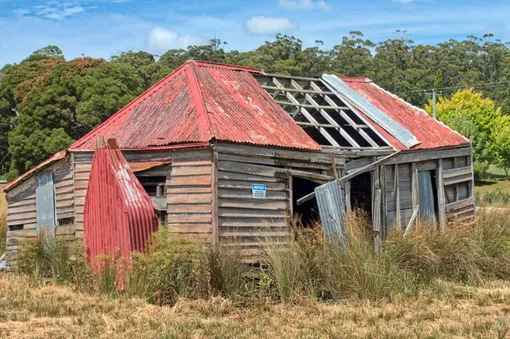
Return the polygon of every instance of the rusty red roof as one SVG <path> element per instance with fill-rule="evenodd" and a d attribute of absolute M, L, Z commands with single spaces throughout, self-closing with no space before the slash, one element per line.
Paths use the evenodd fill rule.
<path fill-rule="evenodd" d="M 102 257 L 97 261 L 99 256 L 106 255 L 117 261 L 120 257 L 129 262 L 132 251 L 143 251 L 146 247 L 152 232 L 156 230 L 158 223 L 153 202 L 133 173 L 122 153 L 117 147 L 115 140 L 111 139 L 107 148 L 97 148 L 94 154 L 86 196 L 84 211 L 84 230 L 87 255 L 94 269 L 100 269 Z"/>
<path fill-rule="evenodd" d="M 97 128 L 73 144 L 70 149 L 94 149 L 95 137 L 100 135 L 106 138 L 116 138 L 121 148 L 138 148 L 182 143 L 207 142 L 214 139 L 234 142 L 312 150 L 321 150 L 320 146 L 312 139 L 291 118 L 270 96 L 252 75 L 263 71 L 250 68 L 212 63 L 188 61 L 111 117 Z"/>
<path fill-rule="evenodd" d="M 413 150 L 418 149 L 425 149 L 461 146 L 470 144 L 469 140 L 444 124 L 434 119 L 424 110 L 414 106 L 393 94 L 376 85 L 372 80 L 365 78 L 342 78 L 342 80 L 358 93 L 368 100 L 375 106 L 414 135 L 420 143 L 412 148 Z M 356 112 L 361 115 L 397 150 L 408 150 L 408 148 L 401 143 L 382 128 L 361 112 Z"/>

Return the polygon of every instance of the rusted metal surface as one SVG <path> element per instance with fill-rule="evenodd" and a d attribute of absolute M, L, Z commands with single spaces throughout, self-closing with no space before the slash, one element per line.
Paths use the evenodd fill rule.
<path fill-rule="evenodd" d="M 269 95 L 252 75 L 262 71 L 242 67 L 201 62 L 189 61 L 126 106 L 93 131 L 72 145 L 70 149 L 94 149 L 96 136 L 101 135 L 107 138 L 117 138 L 120 148 L 137 148 L 181 143 L 206 142 L 214 139 L 228 141 L 261 145 L 268 145 L 309 150 L 321 150 L 320 146 L 307 135 Z"/>
<path fill-rule="evenodd" d="M 372 80 L 364 78 L 341 78 L 346 83 L 359 94 L 365 98 L 380 110 L 387 114 L 388 116 L 414 135 L 420 144 L 410 149 L 428 149 L 446 147 L 452 147 L 471 144 L 469 140 L 440 122 L 435 120 L 426 112 L 404 101 L 404 100 L 376 85 Z M 408 150 L 409 148 L 405 146 L 383 128 L 371 120 L 361 111 L 357 109 L 357 113 L 368 118 L 373 127 L 379 131 L 392 145 L 396 150 Z"/>
<path fill-rule="evenodd" d="M 85 203 L 84 216 L 84 229 L 87 254 L 94 268 L 99 268 L 101 264 L 97 257 L 106 255 L 117 260 L 121 258 L 125 261 L 129 262 L 132 250 L 143 251 L 146 247 L 151 233 L 157 229 L 158 223 L 153 203 L 131 170 L 127 162 L 119 149 L 107 147 L 97 149 L 94 155 Z"/>
<path fill-rule="evenodd" d="M 147 162 L 130 162 L 129 165 L 133 173 L 134 172 L 135 173 L 144 171 L 161 166 L 170 164 L 172 162 L 170 161 L 149 161 Z"/>
<path fill-rule="evenodd" d="M 13 188 L 36 172 L 40 171 L 59 160 L 64 159 L 67 153 L 67 150 L 64 150 L 57 153 L 48 159 L 16 178 L 7 184 L 3 189 L 6 192 Z"/>
<path fill-rule="evenodd" d="M 344 244 L 344 236 L 343 223 L 345 207 L 339 181 L 336 180 L 315 188 L 315 194 L 322 224 L 325 233 L 329 240 L 334 241 L 339 241 Z"/>

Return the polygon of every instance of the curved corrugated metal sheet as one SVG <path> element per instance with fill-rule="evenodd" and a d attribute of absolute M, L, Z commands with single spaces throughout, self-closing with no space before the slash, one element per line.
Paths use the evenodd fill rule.
<path fill-rule="evenodd" d="M 343 81 L 372 104 L 414 135 L 420 144 L 411 148 L 412 150 L 421 149 L 427 149 L 447 147 L 466 146 L 470 144 L 469 140 L 444 124 L 434 119 L 426 112 L 408 103 L 402 99 L 378 86 L 372 80 L 364 78 L 342 78 Z M 408 150 L 409 148 L 405 146 L 380 126 L 371 120 L 369 120 L 374 128 L 378 130 L 392 145 L 397 150 Z M 367 117 L 363 112 L 357 111 L 358 114 Z"/>
<path fill-rule="evenodd" d="M 101 262 L 97 260 L 99 256 L 105 255 L 117 259 L 122 258 L 129 263 L 132 250 L 143 251 L 146 247 L 151 233 L 157 229 L 158 223 L 153 203 L 131 170 L 119 148 L 107 148 L 98 148 L 94 155 L 86 197 L 84 213 L 84 230 L 87 253 L 92 265 L 96 269 L 100 267 Z"/>
<path fill-rule="evenodd" d="M 93 131 L 72 145 L 70 149 L 94 149 L 96 136 L 101 135 L 107 138 L 116 138 L 121 148 L 136 148 L 174 144 L 178 143 L 207 142 L 213 139 L 252 144 L 284 147 L 309 150 L 321 150 L 320 146 L 303 131 L 292 119 L 269 95 L 252 75 L 262 71 L 237 66 L 189 61 L 126 106 Z"/>

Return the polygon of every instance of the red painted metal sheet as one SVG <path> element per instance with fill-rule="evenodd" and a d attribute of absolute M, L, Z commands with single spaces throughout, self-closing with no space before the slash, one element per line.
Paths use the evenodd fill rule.
<path fill-rule="evenodd" d="M 3 191 L 6 192 L 10 190 L 37 172 L 66 157 L 67 153 L 67 150 L 62 150 L 49 158 L 16 178 L 7 184 L 3 187 Z"/>
<path fill-rule="evenodd" d="M 105 148 L 98 148 L 94 155 L 85 202 L 84 215 L 84 229 L 87 254 L 92 266 L 96 270 L 100 269 L 102 264 L 101 257 L 105 255 L 117 262 L 129 263 L 132 251 L 145 251 L 151 233 L 157 229 L 158 223 L 153 203 L 131 170 L 126 160 L 118 148 Z"/>
<path fill-rule="evenodd" d="M 214 139 L 234 142 L 285 147 L 309 150 L 321 150 L 320 146 L 305 133 L 292 119 L 269 95 L 252 75 L 262 71 L 243 67 L 202 62 L 189 61 L 126 106 L 93 131 L 82 138 L 72 145 L 70 149 L 94 149 L 96 136 L 101 135 L 107 138 L 116 138 L 121 148 L 139 148 L 183 143 L 208 142 Z"/>
<path fill-rule="evenodd" d="M 413 134 L 420 143 L 410 149 L 427 149 L 447 147 L 453 147 L 465 145 L 469 145 L 470 141 L 444 124 L 434 119 L 425 111 L 408 103 L 402 99 L 378 86 L 371 79 L 361 78 L 342 78 L 342 80 L 377 107 L 402 126 Z M 393 147 L 398 150 L 409 150 L 403 145 L 378 125 L 361 112 L 357 111 L 357 113 L 363 116 L 378 132 L 382 134 Z"/>

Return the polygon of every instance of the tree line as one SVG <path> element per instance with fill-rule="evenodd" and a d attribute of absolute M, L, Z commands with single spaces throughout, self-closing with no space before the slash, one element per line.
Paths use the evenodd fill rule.
<path fill-rule="evenodd" d="M 322 41 L 317 40 L 314 47 L 304 48 L 302 41 L 295 37 L 279 34 L 252 51 L 242 52 L 228 49 L 228 43 L 214 38 L 207 45 L 191 46 L 185 49 L 172 49 L 159 56 L 142 51 L 128 51 L 112 57 L 108 60 L 83 57 L 67 61 L 58 46 L 48 46 L 34 52 L 19 63 L 5 65 L 0 71 L 0 174 L 5 173 L 11 179 L 64 148 L 91 130 L 157 81 L 189 59 L 236 64 L 264 69 L 267 73 L 312 76 L 325 72 L 346 76 L 371 78 L 382 87 L 398 95 L 415 105 L 423 107 L 431 100 L 427 93 L 434 89 L 441 96 L 440 105 L 445 104 L 450 111 L 456 107 L 446 105 L 453 94 L 470 86 L 482 94 L 483 98 L 471 90 L 469 100 L 475 100 L 467 110 L 480 108 L 476 100 L 488 100 L 492 116 L 502 117 L 506 127 L 506 116 L 510 114 L 510 55 L 509 44 L 496 39 L 491 33 L 481 37 L 469 36 L 462 41 L 451 40 L 434 45 L 414 44 L 407 31 L 396 31 L 394 37 L 380 42 L 373 42 L 365 38 L 360 31 L 352 31 L 331 49 L 324 48 Z M 490 126 L 495 126 L 491 119 L 478 117 L 477 111 L 469 113 L 470 121 L 464 124 L 461 113 L 443 114 L 441 109 L 438 116 L 477 142 L 475 157 L 478 163 L 497 163 L 504 167 L 510 160 L 503 160 L 503 148 L 493 145 L 497 140 L 503 145 L 506 131 L 493 132 Z M 487 135 L 478 143 L 480 131 Z"/>

